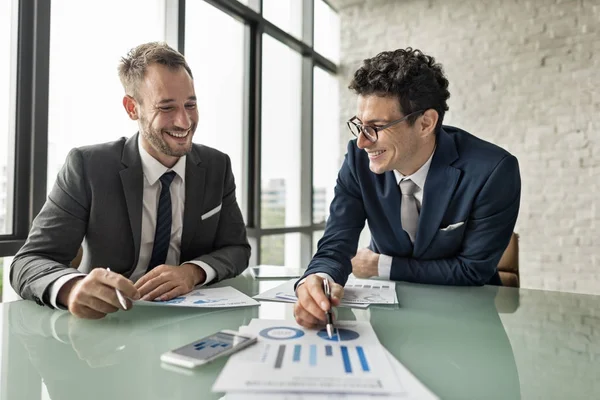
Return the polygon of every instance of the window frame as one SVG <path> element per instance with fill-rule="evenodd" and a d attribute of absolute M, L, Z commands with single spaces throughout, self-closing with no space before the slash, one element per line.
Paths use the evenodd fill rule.
<path fill-rule="evenodd" d="M 254 250 L 250 265 L 261 264 L 260 246 L 262 237 L 290 233 L 302 233 L 300 265 L 307 266 L 313 253 L 312 232 L 324 230 L 325 223 L 313 224 L 313 68 L 318 67 L 334 75 L 338 73 L 338 65 L 314 50 L 314 0 L 302 0 L 302 39 L 297 38 L 262 17 L 262 6 L 262 0 L 251 0 L 248 6 L 238 1 L 226 0 L 202 0 L 244 24 L 244 89 L 243 176 L 235 178 L 244 181 L 246 190 L 243 194 L 244 214 L 247 218 L 248 237 Z M 26 240 L 32 222 L 46 200 L 46 178 L 48 138 L 49 55 L 50 51 L 50 0 L 12 0 L 18 7 L 18 12 L 12 14 L 17 21 L 15 42 L 13 54 L 16 58 L 14 114 L 15 140 L 13 231 L 11 235 L 0 235 L 0 257 L 14 255 Z M 261 164 L 262 42 L 263 34 L 267 34 L 300 54 L 302 58 L 301 73 L 301 225 L 279 228 L 261 228 Z M 185 20 L 186 0 L 165 0 L 166 41 L 183 54 L 185 47 Z M 336 12 L 330 3 L 324 1 Z"/>
<path fill-rule="evenodd" d="M 14 164 L 7 167 L 13 169 L 13 221 L 12 234 L 0 235 L 0 257 L 14 255 L 24 243 L 28 235 L 31 223 L 45 202 L 46 189 L 47 139 L 48 115 L 49 68 L 50 1 L 40 0 L 13 0 L 12 58 L 15 71 L 11 74 L 14 97 L 12 101 L 13 106 L 9 114 L 14 123 L 14 142 Z"/>

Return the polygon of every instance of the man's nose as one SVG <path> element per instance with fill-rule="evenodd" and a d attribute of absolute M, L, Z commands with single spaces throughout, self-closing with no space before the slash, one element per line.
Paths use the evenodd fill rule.
<path fill-rule="evenodd" d="M 372 143 L 365 135 L 364 132 L 361 131 L 358 137 L 357 138 L 357 145 L 360 149 L 364 149 L 369 147 Z"/>
<path fill-rule="evenodd" d="M 174 123 L 178 128 L 185 129 L 189 129 L 191 125 L 191 118 L 188 114 L 187 110 L 185 108 L 182 110 L 178 111 L 175 117 Z"/>

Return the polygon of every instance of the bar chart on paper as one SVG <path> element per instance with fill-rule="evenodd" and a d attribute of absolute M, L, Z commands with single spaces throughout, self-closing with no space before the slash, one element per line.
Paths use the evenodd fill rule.
<path fill-rule="evenodd" d="M 365 349 L 361 346 L 343 346 L 335 347 L 328 345 L 319 346 L 315 344 L 307 345 L 288 345 L 282 344 L 273 349 L 276 353 L 273 365 L 273 369 L 281 369 L 282 367 L 291 368 L 297 367 L 304 368 L 310 367 L 343 369 L 346 374 L 350 374 L 362 372 L 370 373 L 369 361 Z M 265 356 L 264 359 L 269 359 L 269 356 Z"/>
<path fill-rule="evenodd" d="M 241 328 L 241 332 L 257 334 L 259 338 L 258 345 L 232 357 L 215 384 L 215 391 L 271 391 L 346 392 L 383 394 L 402 392 L 402 387 L 395 377 L 383 350 L 369 324 L 356 322 L 337 327 L 334 337 L 329 338 L 325 330 L 318 331 L 306 330 L 296 326 L 279 325 L 282 321 L 271 321 L 279 323 L 268 326 L 269 321 L 261 320 L 253 320 L 249 326 Z"/>
<path fill-rule="evenodd" d="M 395 286 L 395 282 L 377 280 L 361 279 L 350 277 L 345 286 L 344 296 L 341 301 L 342 306 L 365 308 L 372 304 L 398 304 Z M 289 302 L 297 302 L 294 289 L 295 279 L 293 279 L 253 297 L 256 299 L 276 301 Z"/>
<path fill-rule="evenodd" d="M 309 344 L 281 344 L 274 346 L 265 346 L 260 357 L 262 361 L 271 360 L 274 369 L 290 368 L 330 368 L 343 370 L 345 374 L 362 373 L 370 373 L 369 361 L 364 346 L 338 345 L 339 342 L 354 341 L 360 337 L 359 333 L 351 329 L 338 328 L 332 338 L 328 337 L 327 332 L 323 329 L 317 333 L 317 337 L 323 339 L 323 343 Z M 304 331 L 295 327 L 279 327 L 264 328 L 258 333 L 262 337 L 279 341 L 288 341 L 304 336 Z M 336 344 L 326 344 L 332 341 Z"/>

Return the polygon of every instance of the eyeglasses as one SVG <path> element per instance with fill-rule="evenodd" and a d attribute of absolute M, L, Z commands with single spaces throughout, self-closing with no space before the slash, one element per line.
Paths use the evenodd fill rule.
<path fill-rule="evenodd" d="M 379 127 L 375 127 L 367 125 L 363 125 L 360 121 L 356 116 L 347 121 L 347 125 L 349 129 L 354 136 L 358 138 L 361 132 L 369 141 L 375 143 L 378 139 L 378 134 L 379 132 L 399 123 L 404 121 L 410 117 L 414 115 L 421 114 L 426 110 L 420 110 L 409 114 L 397 120 L 391 122 L 385 125 Z"/>

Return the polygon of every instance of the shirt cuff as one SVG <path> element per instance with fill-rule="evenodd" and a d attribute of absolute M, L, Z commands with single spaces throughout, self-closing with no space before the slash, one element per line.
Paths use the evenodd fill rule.
<path fill-rule="evenodd" d="M 191 260 L 184 263 L 182 263 L 182 265 L 188 263 L 194 264 L 201 268 L 205 273 L 206 277 L 205 281 L 197 286 L 202 286 L 206 285 L 212 281 L 216 278 L 216 271 L 210 266 L 206 263 L 201 261 L 193 260 Z"/>
<path fill-rule="evenodd" d="M 67 310 L 65 306 L 58 304 L 57 300 L 58 294 L 60 290 L 64 284 L 73 279 L 80 276 L 87 276 L 84 274 L 71 273 L 73 274 L 68 274 L 63 276 L 59 278 L 51 284 L 49 289 L 50 301 L 51 305 L 56 309 Z"/>
<path fill-rule="evenodd" d="M 390 280 L 391 268 L 393 257 L 381 254 L 379 255 L 378 268 L 378 276 L 387 280 Z"/>

